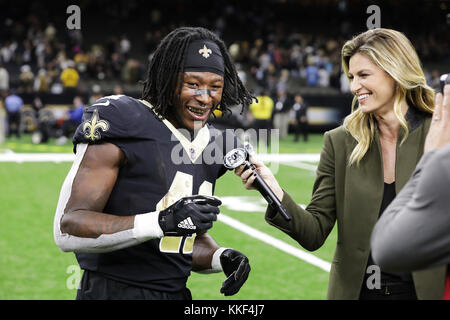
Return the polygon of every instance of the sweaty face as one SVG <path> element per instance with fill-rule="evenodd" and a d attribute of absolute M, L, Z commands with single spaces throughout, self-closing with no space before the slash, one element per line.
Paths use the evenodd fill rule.
<path fill-rule="evenodd" d="M 194 132 L 194 129 L 199 129 L 204 126 L 212 111 L 220 102 L 222 98 L 222 93 L 224 82 L 223 77 L 217 74 L 209 72 L 184 72 L 180 81 L 181 89 L 180 95 L 175 101 L 175 115 L 168 120 L 177 128 L 184 128 Z"/>
<path fill-rule="evenodd" d="M 389 111 L 393 108 L 395 97 L 395 80 L 386 72 L 375 64 L 365 54 L 357 53 L 350 58 L 349 63 L 350 88 L 353 94 L 358 97 L 359 107 L 363 113 L 369 113 L 382 114 Z"/>

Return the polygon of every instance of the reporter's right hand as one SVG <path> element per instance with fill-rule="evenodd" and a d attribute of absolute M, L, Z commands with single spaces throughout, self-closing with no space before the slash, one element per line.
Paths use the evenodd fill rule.
<path fill-rule="evenodd" d="M 217 220 L 217 215 L 220 211 L 218 207 L 221 203 L 221 201 L 214 197 L 198 195 L 194 196 L 186 197 L 179 200 L 164 210 L 160 211 L 158 220 L 161 228 L 165 236 L 185 236 L 211 229 L 213 222 Z"/>
<path fill-rule="evenodd" d="M 263 162 L 256 159 L 250 156 L 249 160 L 255 167 L 257 171 L 261 177 L 267 184 L 278 198 L 281 201 L 284 193 L 278 182 L 269 168 L 266 167 Z M 249 168 L 250 169 L 245 169 L 245 165 L 241 165 L 235 169 L 235 174 L 240 176 L 245 188 L 249 190 L 256 188 L 252 185 L 256 177 L 254 173 L 253 169 Z"/>

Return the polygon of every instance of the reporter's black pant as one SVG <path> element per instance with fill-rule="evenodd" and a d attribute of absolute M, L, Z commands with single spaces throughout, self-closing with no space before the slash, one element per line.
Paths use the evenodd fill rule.
<path fill-rule="evenodd" d="M 77 292 L 76 300 L 193 300 L 189 288 L 176 292 L 168 292 L 153 290 L 146 288 L 134 286 L 104 277 L 101 273 L 85 270 L 81 280 L 80 287 Z"/>
<path fill-rule="evenodd" d="M 380 289 L 368 289 L 364 284 L 360 294 L 359 300 L 417 300 L 414 284 L 413 283 L 389 282 L 383 282 Z"/>

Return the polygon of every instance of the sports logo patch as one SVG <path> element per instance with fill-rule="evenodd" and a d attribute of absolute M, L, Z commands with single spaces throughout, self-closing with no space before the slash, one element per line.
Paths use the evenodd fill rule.
<path fill-rule="evenodd" d="M 98 111 L 96 108 L 94 111 L 91 119 L 84 122 L 83 125 L 83 131 L 86 138 L 92 141 L 100 140 L 101 136 L 101 131 L 105 132 L 109 130 L 109 123 L 105 120 L 100 120 L 99 118 Z"/>
<path fill-rule="evenodd" d="M 199 54 L 201 54 L 204 58 L 208 58 L 212 52 L 213 51 L 205 46 L 207 45 L 204 45 L 202 49 L 199 50 Z"/>

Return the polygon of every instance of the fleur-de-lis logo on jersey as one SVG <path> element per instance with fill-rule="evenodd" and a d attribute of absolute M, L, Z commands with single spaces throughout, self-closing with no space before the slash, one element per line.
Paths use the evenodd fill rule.
<path fill-rule="evenodd" d="M 212 52 L 213 51 L 205 46 L 207 45 L 204 45 L 202 49 L 199 50 L 199 54 L 201 54 L 204 58 L 208 58 Z"/>
<path fill-rule="evenodd" d="M 83 131 L 85 135 L 85 137 L 93 141 L 98 140 L 101 138 L 100 130 L 104 132 L 108 131 L 109 129 L 109 124 L 107 121 L 103 120 L 99 120 L 98 110 L 96 108 L 94 111 L 91 119 L 84 122 L 83 127 Z"/>

